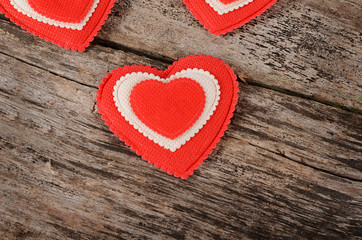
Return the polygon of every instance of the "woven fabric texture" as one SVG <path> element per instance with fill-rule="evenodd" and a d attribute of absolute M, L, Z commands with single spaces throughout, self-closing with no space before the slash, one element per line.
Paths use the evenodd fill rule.
<path fill-rule="evenodd" d="M 224 4 L 229 4 L 233 2 L 237 1 L 239 0 L 220 0 L 220 2 L 222 2 Z"/>
<path fill-rule="evenodd" d="M 105 77 L 99 87 L 97 98 L 97 105 L 102 117 L 113 132 L 133 150 L 144 159 L 164 171 L 175 176 L 185 179 L 194 172 L 194 171 L 212 151 L 220 140 L 226 130 L 234 111 L 238 96 L 238 86 L 235 75 L 232 69 L 222 61 L 214 57 L 202 55 L 195 55 L 181 59 L 173 64 L 168 69 L 163 71 L 147 66 L 136 65 L 121 67 L 113 71 Z M 118 91 L 119 81 L 123 78 L 130 79 L 126 82 L 135 82 L 134 87 L 141 86 L 139 84 L 146 81 L 158 81 L 162 83 L 172 83 L 173 80 L 186 79 L 197 82 L 201 86 L 206 98 L 197 98 L 197 101 L 205 101 L 203 114 L 207 105 L 207 92 L 200 82 L 210 82 L 214 84 L 212 77 L 202 79 L 198 80 L 189 75 L 183 75 L 181 74 L 195 69 L 208 74 L 214 77 L 218 84 L 220 94 L 218 98 L 214 89 L 214 98 L 219 99 L 216 108 L 202 127 L 191 138 L 175 151 L 168 150 L 147 137 L 132 125 L 120 112 L 115 100 L 121 95 Z M 143 80 L 138 80 L 139 73 L 143 73 Z M 183 94 L 188 95 L 187 87 Z M 132 97 L 128 97 L 129 103 Z M 192 127 L 184 132 L 187 133 Z M 193 126 L 195 125 L 202 115 L 199 118 Z"/>
<path fill-rule="evenodd" d="M 201 69 L 195 69 L 187 69 L 170 76 L 166 79 L 163 79 L 158 76 L 144 72 L 134 72 L 121 77 L 117 82 L 114 88 L 113 94 L 114 98 L 113 99 L 120 113 L 131 125 L 146 137 L 153 141 L 157 144 L 173 152 L 177 150 L 194 136 L 206 123 L 208 121 L 218 105 L 220 97 L 220 87 L 215 77 L 208 72 Z M 166 137 L 154 131 L 137 117 L 131 106 L 130 97 L 132 89 L 140 82 L 150 79 L 155 79 L 167 83 L 180 78 L 190 78 L 200 84 L 203 89 L 205 96 L 205 105 L 202 114 L 191 127 L 174 139 Z"/>
<path fill-rule="evenodd" d="M 220 15 L 222 15 L 230 12 L 240 8 L 252 2 L 254 0 L 240 0 L 234 1 L 230 3 L 226 4 L 223 3 L 219 0 L 206 0 L 207 3 Z"/>
<path fill-rule="evenodd" d="M 59 4 L 52 0 L 2 0 L 0 3 L 0 11 L 18 25 L 37 36 L 65 48 L 83 52 L 97 34 L 108 17 L 115 0 L 102 0 L 76 1 L 67 0 L 61 1 L 55 1 Z M 63 21 L 65 19 L 68 21 Z"/>
<path fill-rule="evenodd" d="M 183 0 L 187 7 L 200 23 L 213 34 L 218 35 L 224 34 L 234 29 L 239 27 L 253 19 L 264 12 L 270 7 L 278 0 L 227 0 L 228 4 L 225 4 L 225 1 L 217 0 Z"/>
<path fill-rule="evenodd" d="M 58 27 L 70 29 L 75 30 L 82 30 L 94 12 L 99 2 L 99 0 L 95 0 L 91 6 L 91 7 L 84 17 L 78 22 L 64 22 L 56 19 L 52 19 L 45 15 L 43 15 L 33 9 L 29 4 L 28 0 L 10 0 L 10 2 L 16 10 L 29 17 L 33 19 L 46 24 L 53 25 Z"/>
<path fill-rule="evenodd" d="M 48 17 L 48 18 L 64 22 L 77 23 L 81 22 L 86 16 L 89 13 L 92 6 L 95 1 L 93 0 L 75 0 L 77 1 L 71 0 L 53 1 L 35 0 L 27 0 L 32 9 L 44 16 Z"/>
<path fill-rule="evenodd" d="M 147 80 L 137 84 L 132 90 L 130 97 L 130 101 L 132 109 L 136 116 L 147 126 L 159 134 L 172 140 L 176 138 L 182 134 L 192 126 L 200 116 L 204 109 L 205 105 L 205 92 L 199 83 L 189 78 L 179 78 L 167 83 L 157 80 Z"/>

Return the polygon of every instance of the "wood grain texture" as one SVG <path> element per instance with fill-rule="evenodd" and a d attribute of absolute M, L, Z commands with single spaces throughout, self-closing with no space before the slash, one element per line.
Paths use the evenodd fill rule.
<path fill-rule="evenodd" d="M 2 239 L 267 239 L 362 239 L 362 131 L 361 98 L 361 27 L 359 14 L 362 4 L 359 0 L 281 1 L 268 12 L 246 26 L 223 37 L 212 36 L 197 23 L 180 1 L 172 0 L 125 0 L 117 2 L 111 17 L 98 37 L 84 53 L 70 52 L 32 36 L 2 17 L 0 21 L 0 232 Z M 219 145 L 200 168 L 186 181 L 169 176 L 142 160 L 109 131 L 98 114 L 95 101 L 97 86 L 106 73 L 119 66 L 130 64 L 145 64 L 164 69 L 175 59 L 193 53 L 213 54 L 232 64 L 240 77 L 240 99 L 230 126 Z"/>
<path fill-rule="evenodd" d="M 323 1 L 301 0 L 295 1 L 281 0 L 264 14 L 241 28 L 233 31 L 223 37 L 213 36 L 206 31 L 186 8 L 180 0 L 127 0 L 117 2 L 108 23 L 100 34 L 99 38 L 139 50 L 175 59 L 189 55 L 202 53 L 209 54 L 224 59 L 238 72 L 246 75 L 249 80 L 273 88 L 280 88 L 301 93 L 319 100 L 356 109 L 362 110 L 362 70 L 361 45 L 362 22 L 360 14 L 362 6 L 361 0 L 328 0 Z"/>
<path fill-rule="evenodd" d="M 8 239 L 99 239 L 106 238 L 111 239 L 146 238 L 161 239 L 175 238 L 187 239 L 223 238 L 227 239 L 254 238 L 280 238 L 297 235 L 302 239 L 331 237 L 336 238 L 350 238 L 360 234 L 362 183 L 345 179 L 313 169 L 230 136 L 231 129 L 207 161 L 188 181 L 173 178 L 148 165 L 133 153 L 107 130 L 94 108 L 94 101 L 96 89 L 70 81 L 1 54 L 0 59 L 4 65 L 1 69 L 1 160 L 1 226 Z"/>
<path fill-rule="evenodd" d="M 263 88 L 243 85 L 240 100 L 236 110 L 235 125 L 231 134 L 236 138 L 247 141 L 258 146 L 283 155 L 291 159 L 328 172 L 350 178 L 362 180 L 361 171 L 362 167 L 360 159 L 362 148 L 362 138 L 357 134 L 362 132 L 362 118 L 357 114 L 329 107 L 319 103 L 290 96 Z M 0 26 L 6 33 L 6 38 L 0 39 L 0 52 L 31 64 L 73 81 L 96 88 L 105 74 L 118 66 L 129 64 L 148 64 L 161 69 L 165 69 L 168 64 L 119 51 L 115 52 L 100 46 L 94 46 L 85 53 L 69 53 L 65 50 L 52 45 L 44 47 L 43 41 L 19 31 L 10 22 L 0 22 Z M 6 46 L 6 42 L 11 42 L 15 45 L 10 48 Z M 32 53 L 34 48 L 39 50 Z"/>

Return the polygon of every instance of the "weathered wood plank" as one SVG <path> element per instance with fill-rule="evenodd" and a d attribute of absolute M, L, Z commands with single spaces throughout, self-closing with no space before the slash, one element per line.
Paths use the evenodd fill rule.
<path fill-rule="evenodd" d="M 285 239 L 352 239 L 362 235 L 360 228 L 361 224 L 362 190 L 361 182 L 349 180 L 319 171 L 230 136 L 235 129 L 235 125 L 230 129 L 210 158 L 186 181 L 171 177 L 150 166 L 134 154 L 107 130 L 94 107 L 95 88 L 65 79 L 10 57 L 0 54 L 0 103 L 1 160 L 0 175 L 0 233 L 7 239 L 151 239 L 242 239 Z M 255 92 L 248 90 L 242 92 L 245 98 L 252 98 Z"/>
<path fill-rule="evenodd" d="M 283 155 L 291 159 L 328 172 L 353 179 L 362 179 L 361 172 L 362 168 L 360 159 L 362 148 L 362 118 L 357 114 L 333 108 L 311 101 L 252 86 L 247 87 L 244 83 L 239 104 L 231 128 L 230 135 L 236 138 Z M 95 45 L 90 48 L 86 53 L 78 53 L 70 52 L 50 44 L 45 44 L 40 40 L 27 34 L 8 22 L 0 21 L 0 27 L 4 33 L 0 39 L 0 52 L 17 58 L 58 75 L 86 85 L 96 87 L 108 71 L 125 64 L 148 64 L 160 68 L 165 68 L 165 63 L 155 61 L 129 53 L 118 51 Z"/>
<path fill-rule="evenodd" d="M 94 86 L 98 86 L 101 80 L 107 73 L 116 68 L 121 64 L 129 65 L 134 64 L 157 64 L 157 66 L 167 66 L 165 63 L 121 51 L 115 51 L 110 48 L 99 47 L 93 45 L 92 50 L 85 53 L 75 52 L 63 49 L 35 37 L 8 21 L 0 20 L 0 52 L 17 58 L 38 67 L 69 79 Z"/>
<path fill-rule="evenodd" d="M 188 55 L 201 53 L 214 55 L 227 61 L 240 73 L 246 74 L 249 80 L 256 83 L 266 85 L 272 88 L 280 88 L 298 92 L 317 99 L 352 108 L 362 110 L 362 84 L 361 80 L 362 52 L 362 40 L 361 36 L 362 28 L 360 13 L 362 9 L 362 2 L 358 0 L 291 1 L 281 0 L 262 16 L 243 27 L 222 37 L 213 36 L 203 29 L 186 8 L 181 0 L 127 0 L 117 2 L 110 18 L 99 35 L 100 38 L 139 50 L 159 54 L 174 59 Z"/>

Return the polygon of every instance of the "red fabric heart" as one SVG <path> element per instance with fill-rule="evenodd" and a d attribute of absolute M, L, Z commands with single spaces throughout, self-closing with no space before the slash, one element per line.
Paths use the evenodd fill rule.
<path fill-rule="evenodd" d="M 164 171 L 175 176 L 185 179 L 194 172 L 194 171 L 212 151 L 220 140 L 226 130 L 234 111 L 238 96 L 238 85 L 235 74 L 231 68 L 222 61 L 214 57 L 201 55 L 195 55 L 181 59 L 173 64 L 168 69 L 163 71 L 147 66 L 136 65 L 121 67 L 113 71 L 105 77 L 99 87 L 97 99 L 97 105 L 102 117 L 113 132 L 133 150 L 144 159 Z M 118 81 L 126 76 L 132 76 L 132 74 L 141 72 L 155 75 L 163 79 L 167 79 L 171 76 L 189 69 L 203 69 L 213 75 L 217 81 L 220 88 L 219 102 L 216 109 L 203 127 L 188 141 L 178 149 L 173 152 L 163 147 L 146 137 L 127 121 L 115 104 L 115 98 L 113 94 Z M 198 101 L 202 101 L 201 97 Z"/>
<path fill-rule="evenodd" d="M 278 0 L 254 0 L 246 5 L 237 9 L 221 15 L 216 11 L 204 0 L 184 0 L 184 2 L 193 15 L 199 20 L 202 25 L 212 33 L 216 35 L 224 34 L 234 29 L 239 27 L 253 19 L 257 16 L 261 14 L 274 4 Z M 231 3 L 235 2 L 235 0 L 217 0 L 226 3 Z"/>
<path fill-rule="evenodd" d="M 37 36 L 65 48 L 75 51 L 77 50 L 83 52 L 85 49 L 94 38 L 107 18 L 115 1 L 116 0 L 100 0 L 95 10 L 92 15 L 81 30 L 76 30 L 59 27 L 45 23 L 39 21 L 27 16 L 15 9 L 9 0 L 0 0 L 0 11 L 5 14 L 5 16 L 9 18 L 18 25 Z M 49 2 L 54 0 L 48 0 Z"/>
<path fill-rule="evenodd" d="M 131 106 L 137 117 L 149 127 L 153 130 L 166 137 L 172 139 L 174 139 L 183 133 L 193 125 L 200 116 L 205 106 L 205 94 L 200 84 L 191 79 L 183 78 L 175 79 L 168 83 L 164 83 L 157 80 L 148 80 L 137 84 L 131 92 L 130 100 Z"/>
<path fill-rule="evenodd" d="M 94 1 L 95 0 L 55 0 L 51 1 L 37 0 L 28 0 L 30 6 L 36 11 L 44 16 L 53 19 L 65 22 L 69 22 L 78 23 L 82 21 L 85 17 L 89 11 Z"/>

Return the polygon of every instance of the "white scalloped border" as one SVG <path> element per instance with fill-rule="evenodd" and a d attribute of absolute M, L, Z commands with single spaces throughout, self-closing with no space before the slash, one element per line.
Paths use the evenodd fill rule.
<path fill-rule="evenodd" d="M 228 13 L 246 5 L 252 2 L 254 1 L 252 0 L 240 0 L 227 4 L 220 2 L 220 0 L 204 0 L 220 15 L 222 15 Z"/>
<path fill-rule="evenodd" d="M 115 83 L 113 94 L 115 104 L 122 116 L 136 129 L 146 137 L 162 147 L 171 151 L 173 153 L 198 133 L 201 128 L 203 127 L 213 114 L 220 100 L 220 87 L 216 78 L 206 70 L 194 68 L 192 69 L 183 70 L 173 75 L 166 79 L 163 79 L 158 76 L 144 72 L 133 72 L 122 77 Z M 199 118 L 192 127 L 176 138 L 172 140 L 159 134 L 148 127 L 136 116 L 131 107 L 130 100 L 130 95 L 133 88 L 139 83 L 146 80 L 152 79 L 167 83 L 178 78 L 189 78 L 194 80 L 200 84 L 204 91 L 206 98 L 204 110 Z"/>
<path fill-rule="evenodd" d="M 58 27 L 70 29 L 75 30 L 82 30 L 90 18 L 92 16 L 100 1 L 101 0 L 94 0 L 93 4 L 91 8 L 83 20 L 79 23 L 72 23 L 59 21 L 48 18 L 40 14 L 33 9 L 30 5 L 28 1 L 29 0 L 10 0 L 11 5 L 19 12 L 38 21 L 46 24 L 53 25 Z"/>

